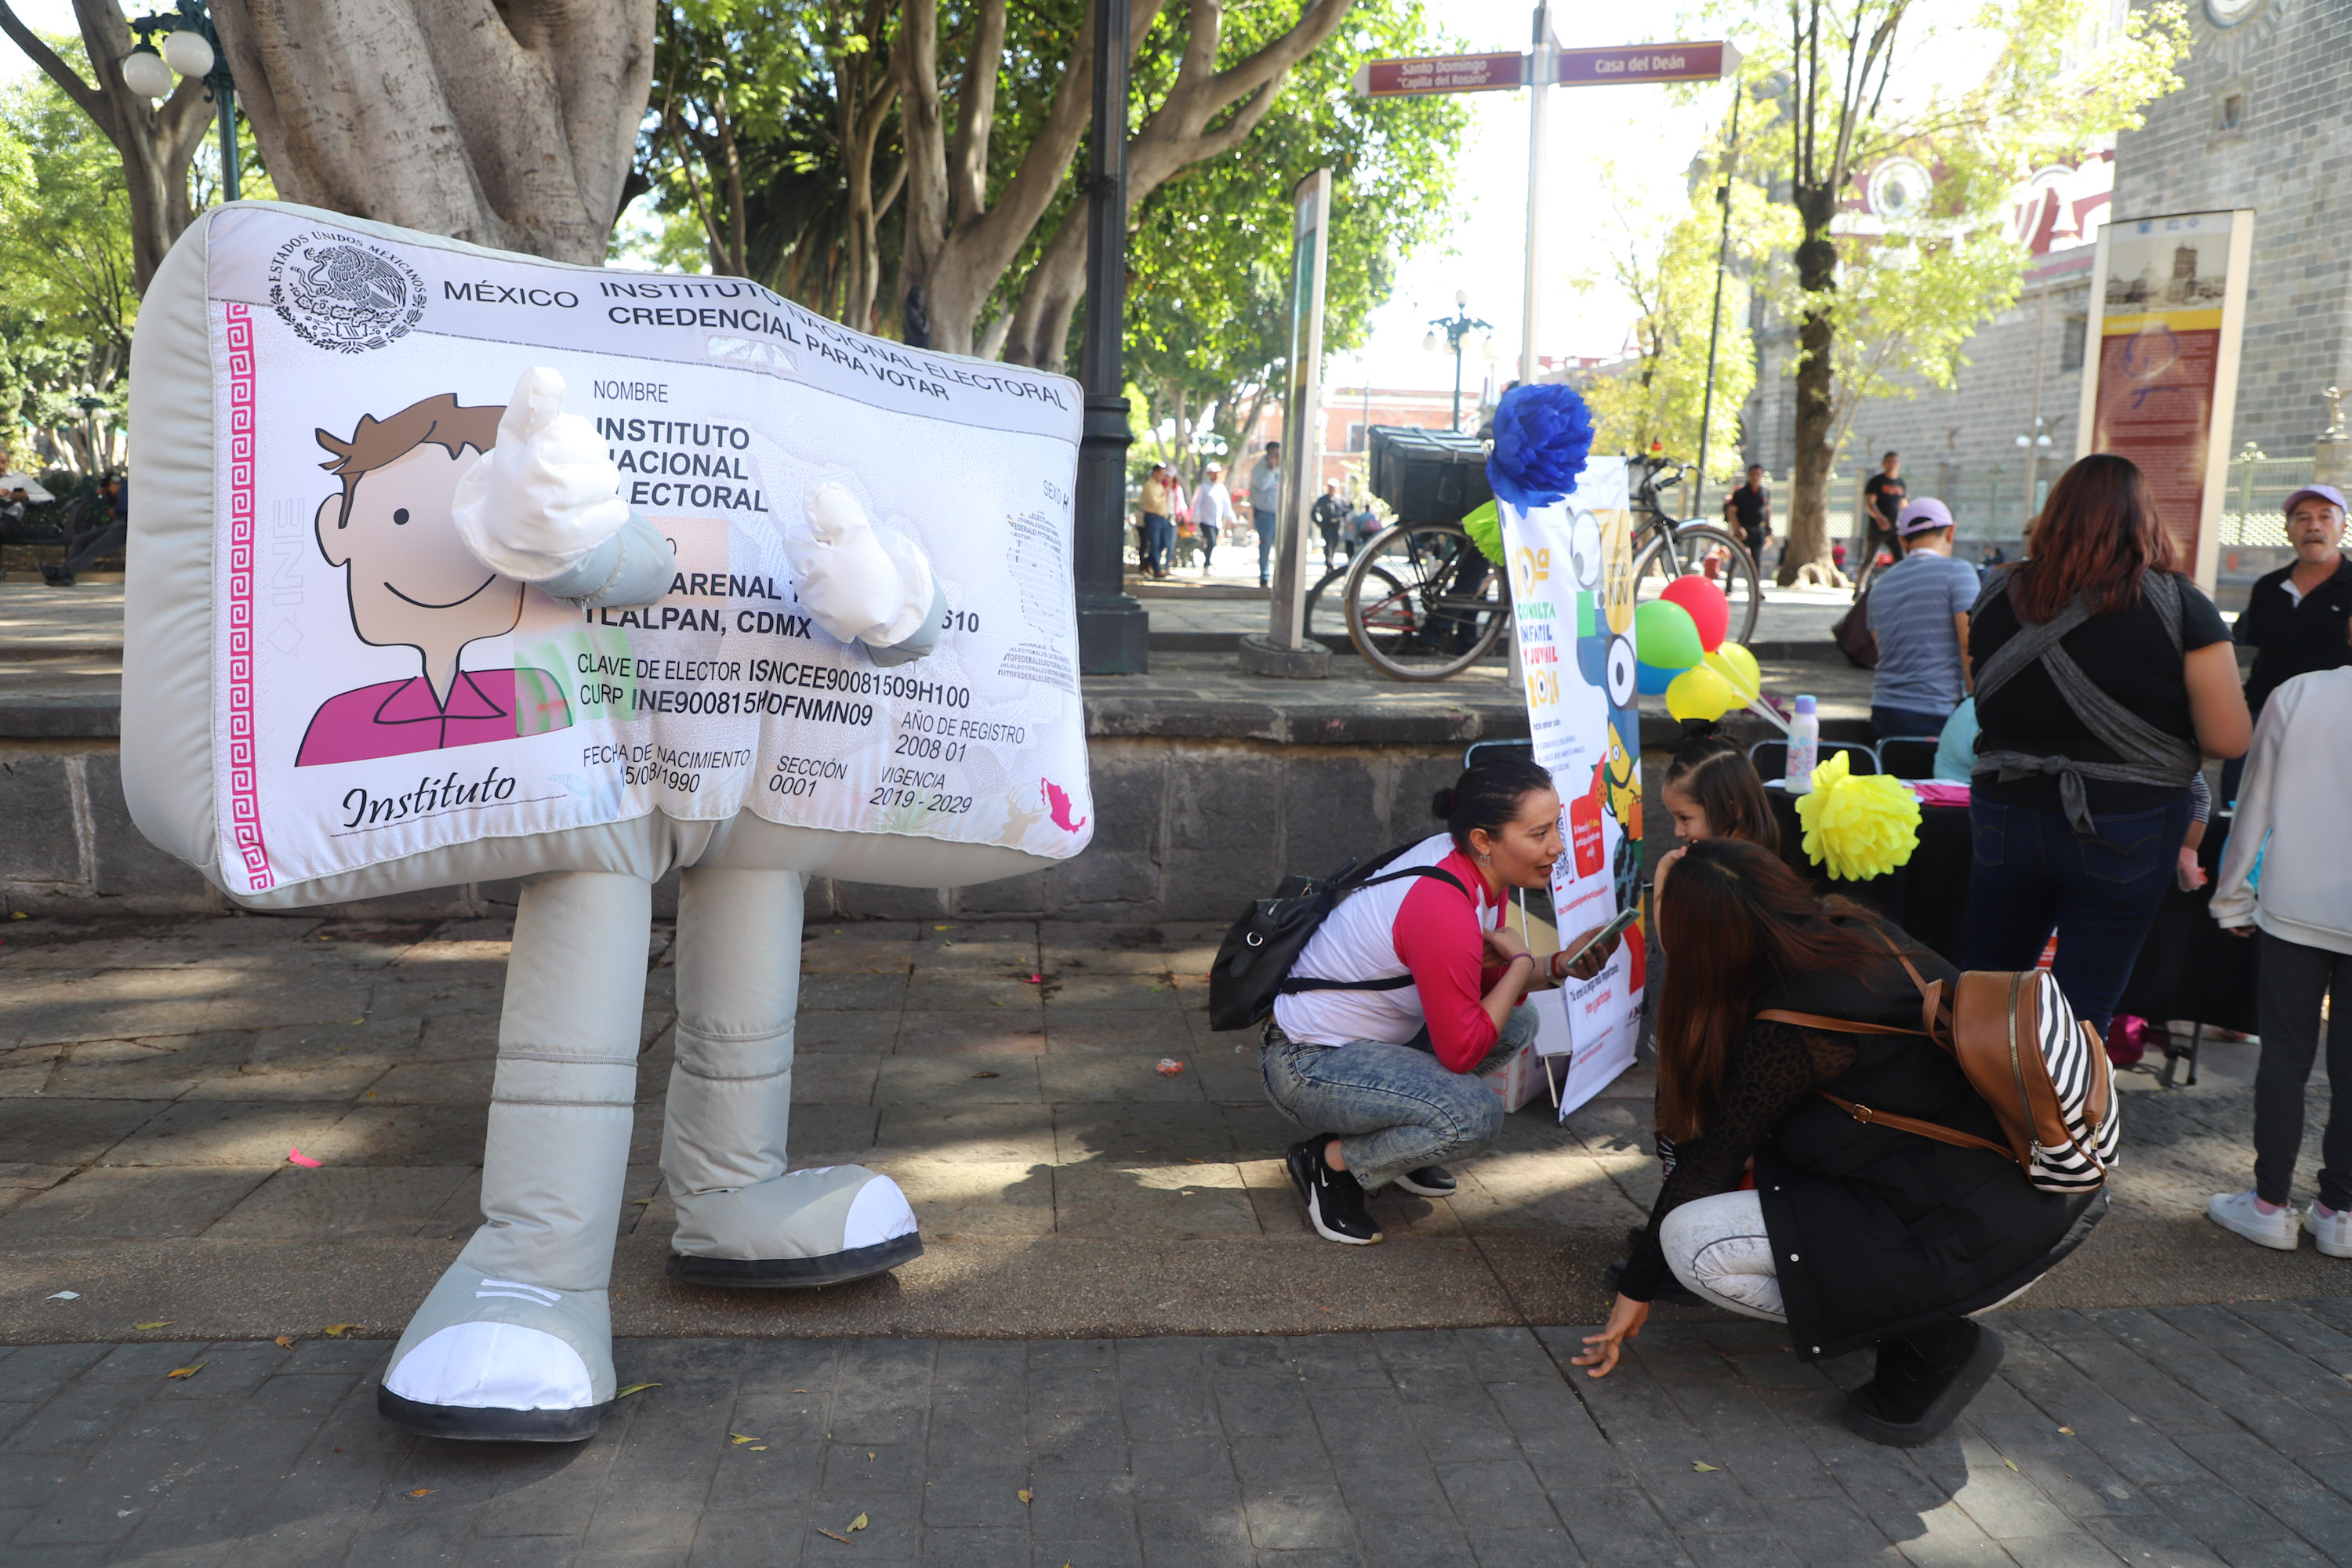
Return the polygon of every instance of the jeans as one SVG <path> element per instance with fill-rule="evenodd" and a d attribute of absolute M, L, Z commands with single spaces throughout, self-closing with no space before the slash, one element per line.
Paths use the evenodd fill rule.
<path fill-rule="evenodd" d="M 2258 938 L 2262 944 L 2258 1000 L 2261 1053 L 2254 1090 L 2255 1191 L 2264 1202 L 2287 1204 L 2303 1141 L 2306 1087 L 2318 1046 L 2322 999 L 2328 996 L 2327 1049 L 2330 1102 L 2318 1180 L 2320 1201 L 2335 1212 L 2352 1208 L 2352 957 L 2298 943 L 2264 932 Z"/>
<path fill-rule="evenodd" d="M 1659 1243 L 1671 1271 L 1683 1285 L 1709 1304 L 1767 1321 L 1786 1322 L 1787 1316 L 1758 1192 L 1747 1189 L 1693 1200 L 1672 1210 L 1660 1224 Z"/>
<path fill-rule="evenodd" d="M 1971 805 L 1974 856 L 1965 968 L 2011 971 L 2032 968 L 2054 925 L 2059 941 L 2053 973 L 2077 1016 L 2105 1033 L 2162 900 L 2189 819 L 2186 792 L 2162 806 L 2128 814 L 2094 816 L 2094 835 L 2077 838 L 2062 811 L 2001 805 L 1979 799 Z"/>
<path fill-rule="evenodd" d="M 1201 542 L 1203 575 L 1208 574 L 1213 564 L 1213 555 L 1219 538 L 1219 528 L 1216 524 L 1203 523 L 1198 525 L 1198 532 Z"/>
<path fill-rule="evenodd" d="M 1143 516 L 1145 537 L 1142 563 L 1148 571 L 1158 573 L 1165 570 L 1174 541 L 1174 531 L 1170 517 L 1146 512 Z"/>
<path fill-rule="evenodd" d="M 1260 583 L 1262 587 L 1270 585 L 1272 553 L 1275 542 L 1276 512 L 1253 508 L 1253 520 L 1258 543 Z"/>
<path fill-rule="evenodd" d="M 1938 714 L 1931 710 L 1908 709 L 1874 704 L 1870 711 L 1874 735 L 1880 740 L 1896 737 L 1914 738 L 1934 738 L 1939 735 L 1950 713 Z"/>
<path fill-rule="evenodd" d="M 1429 1052 L 1409 1046 L 1361 1040 L 1336 1047 L 1294 1041 L 1269 1024 L 1261 1059 L 1261 1073 L 1271 1104 L 1312 1135 L 1339 1135 L 1347 1166 L 1368 1193 L 1376 1190 L 1407 1172 L 1483 1150 L 1498 1135 L 1504 1112 L 1500 1098 L 1474 1073 L 1454 1073 Z M 1538 1024 L 1532 1008 L 1524 1005 L 1514 1008 L 1488 1060 L 1507 1059 L 1532 1038 Z"/>

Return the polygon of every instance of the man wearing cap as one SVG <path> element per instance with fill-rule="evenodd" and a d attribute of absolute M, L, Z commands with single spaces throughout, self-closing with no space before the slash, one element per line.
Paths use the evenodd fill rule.
<path fill-rule="evenodd" d="M 2294 676 L 2352 665 L 2352 566 L 2339 548 L 2346 521 L 2346 498 L 2336 487 L 2314 484 L 2293 492 L 2284 505 L 2288 538 L 2296 556 L 2293 563 L 2257 580 L 2232 634 L 2237 644 L 2258 649 L 2244 691 L 2249 710 L 2258 720 L 2271 693 Z M 2235 758 L 2223 768 L 2222 796 L 2234 803 L 2242 761 Z"/>
<path fill-rule="evenodd" d="M 1221 463 L 1210 462 L 1192 503 L 1192 518 L 1202 545 L 1202 574 L 1205 578 L 1213 569 L 1213 554 L 1222 531 L 1231 526 L 1234 517 L 1234 503 L 1224 480 L 1224 468 Z"/>
<path fill-rule="evenodd" d="M 1259 463 L 1250 471 L 1247 486 L 1247 494 L 1258 543 L 1260 584 L 1263 588 L 1270 584 L 1272 555 L 1276 534 L 1281 491 L 1280 442 L 1270 440 L 1265 443 Z"/>
<path fill-rule="evenodd" d="M 1969 613 L 1980 590 L 1977 568 L 1952 557 L 1953 520 L 1941 500 L 1923 496 L 1902 506 L 1894 529 L 1906 553 L 1873 583 L 1866 599 L 1868 621 L 1878 646 L 1871 714 L 1874 734 L 1880 736 L 1935 737 L 1969 689 L 1970 680 L 1964 656 L 1968 643 Z"/>

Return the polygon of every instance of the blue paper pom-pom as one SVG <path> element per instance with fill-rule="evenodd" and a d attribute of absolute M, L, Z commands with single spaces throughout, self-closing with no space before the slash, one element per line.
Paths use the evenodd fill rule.
<path fill-rule="evenodd" d="M 1494 417 L 1494 444 L 1486 470 L 1494 494 L 1524 512 L 1552 504 L 1570 492 L 1585 466 L 1595 432 L 1590 410 L 1577 392 L 1565 384 L 1547 383 L 1516 387 L 1503 395 Z"/>

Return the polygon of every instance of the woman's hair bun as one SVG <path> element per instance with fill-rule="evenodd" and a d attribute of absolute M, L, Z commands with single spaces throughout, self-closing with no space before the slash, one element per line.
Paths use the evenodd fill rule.
<path fill-rule="evenodd" d="M 1454 813 L 1455 803 L 1455 789 L 1450 785 L 1437 790 L 1433 796 L 1432 808 L 1434 816 L 1440 820 L 1450 820 Z"/>

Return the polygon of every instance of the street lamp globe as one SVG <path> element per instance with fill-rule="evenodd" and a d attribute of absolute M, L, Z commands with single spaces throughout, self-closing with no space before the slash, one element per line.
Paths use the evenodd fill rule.
<path fill-rule="evenodd" d="M 152 99 L 160 99 L 168 96 L 173 89 L 173 74 L 163 59 L 153 52 L 142 47 L 126 56 L 121 63 L 121 73 L 125 85 L 136 94 Z"/>
<path fill-rule="evenodd" d="M 210 43 L 197 31 L 184 28 L 173 32 L 162 45 L 163 58 L 171 69 L 184 77 L 202 78 L 210 73 L 215 62 L 215 52 Z"/>
<path fill-rule="evenodd" d="M 1465 289 L 1457 289 L 1454 297 L 1457 307 L 1466 307 L 1468 294 Z"/>
<path fill-rule="evenodd" d="M 1425 334 L 1423 344 L 1424 351 L 1433 353 L 1441 353 L 1439 339 L 1434 331 Z"/>

